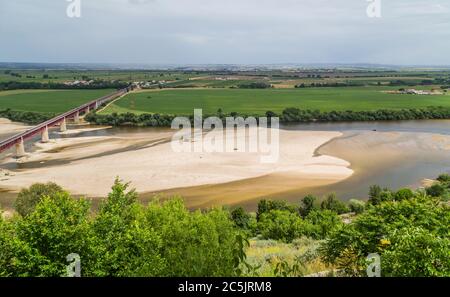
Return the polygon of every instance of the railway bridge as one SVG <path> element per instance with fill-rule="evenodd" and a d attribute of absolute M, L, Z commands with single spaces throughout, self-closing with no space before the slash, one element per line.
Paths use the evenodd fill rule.
<path fill-rule="evenodd" d="M 0 153 L 14 146 L 15 146 L 15 157 L 20 157 L 25 156 L 24 141 L 38 134 L 41 134 L 41 142 L 49 142 L 49 135 L 48 131 L 49 127 L 60 125 L 60 131 L 63 132 L 67 130 L 66 123 L 68 119 L 72 119 L 76 122 L 79 122 L 80 115 L 89 113 L 92 110 L 98 109 L 103 104 L 113 100 L 125 94 L 131 90 L 130 88 L 124 88 L 113 93 L 94 100 L 80 106 L 37 125 L 32 128 L 1 141 L 0 142 Z"/>

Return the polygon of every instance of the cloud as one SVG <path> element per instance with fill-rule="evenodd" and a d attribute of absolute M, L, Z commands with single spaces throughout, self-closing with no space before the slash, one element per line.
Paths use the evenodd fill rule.
<path fill-rule="evenodd" d="M 65 13 L 68 2 L 61 0 L 0 1 L 0 34 L 9 46 L 0 48 L 0 58 L 6 61 L 92 62 L 175 63 L 207 63 L 362 62 L 396 64 L 450 64 L 450 30 L 450 12 L 448 3 L 443 0 L 382 0 L 382 19 L 367 18 L 366 9 L 368 4 L 366 0 L 130 0 L 82 0 L 82 19 L 68 19 Z"/>

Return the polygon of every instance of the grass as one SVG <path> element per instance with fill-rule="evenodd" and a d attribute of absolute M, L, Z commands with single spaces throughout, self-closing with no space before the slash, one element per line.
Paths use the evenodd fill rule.
<path fill-rule="evenodd" d="M 92 100 L 113 92 L 115 90 L 109 89 L 104 89 L 100 90 L 24 90 L 2 91 L 0 93 L 0 110 L 10 109 L 17 111 L 26 111 L 52 113 L 62 113 Z"/>
<path fill-rule="evenodd" d="M 302 264 L 298 276 L 303 276 L 333 269 L 323 263 L 320 259 L 317 250 L 320 244 L 320 241 L 306 238 L 299 238 L 288 244 L 272 240 L 264 240 L 256 238 L 250 239 L 250 247 L 246 250 L 247 262 L 258 269 L 246 275 L 253 276 L 270 277 L 275 276 L 275 269 L 280 261 L 286 261 L 291 266 L 295 263 L 298 258 L 302 259 L 301 264 Z"/>
<path fill-rule="evenodd" d="M 431 106 L 441 106 L 450 107 L 450 95 L 413 95 L 387 94 L 382 91 L 395 90 L 399 87 L 339 87 L 337 88 L 274 89 L 258 90 L 228 89 L 180 89 L 152 90 L 134 93 L 128 95 L 112 104 L 101 113 L 107 114 L 115 112 L 119 113 L 132 112 L 137 114 L 146 113 L 174 114 L 181 115 L 192 114 L 194 108 L 202 108 L 205 114 L 215 114 L 220 107 L 225 113 L 234 112 L 239 112 L 251 115 L 260 115 L 269 110 L 276 112 L 280 112 L 288 107 L 295 107 L 306 109 L 326 111 L 339 110 L 365 111 L 383 109 L 425 108 Z M 420 87 L 416 89 L 426 89 L 431 87 Z"/>

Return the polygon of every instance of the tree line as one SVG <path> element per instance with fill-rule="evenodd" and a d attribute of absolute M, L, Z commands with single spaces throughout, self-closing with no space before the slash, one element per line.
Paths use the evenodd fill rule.
<path fill-rule="evenodd" d="M 265 116 L 269 118 L 279 117 L 281 123 L 297 123 L 320 122 L 368 121 L 410 120 L 427 119 L 450 119 L 450 108 L 442 107 L 427 107 L 429 108 L 415 109 L 387 110 L 387 109 L 368 111 L 336 111 L 324 112 L 317 110 L 304 110 L 297 108 L 287 108 L 280 113 L 276 113 L 272 111 L 266 111 Z M 99 114 L 92 112 L 84 118 L 92 124 L 120 126 L 121 125 L 140 126 L 163 127 L 170 127 L 172 120 L 177 116 L 173 115 L 155 113 L 155 114 L 146 113 L 142 114 L 126 113 Z M 258 115 L 249 115 L 236 112 L 224 113 L 220 108 L 216 114 L 205 115 L 205 117 L 214 116 L 221 118 L 225 122 L 226 117 L 245 117 L 253 116 L 258 118 Z M 188 115 L 189 119 L 193 120 L 193 115 Z"/>
<path fill-rule="evenodd" d="M 119 89 L 126 88 L 130 83 L 119 81 L 110 81 L 96 80 L 88 84 L 78 84 L 76 85 L 60 83 L 52 82 L 45 83 L 39 82 L 18 82 L 16 81 L 0 82 L 0 91 L 10 90 L 27 89 Z"/>

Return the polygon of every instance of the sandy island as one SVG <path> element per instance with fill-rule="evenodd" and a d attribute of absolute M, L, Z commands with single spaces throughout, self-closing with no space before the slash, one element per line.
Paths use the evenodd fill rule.
<path fill-rule="evenodd" d="M 34 183 L 51 181 L 61 185 L 75 195 L 86 195 L 90 197 L 105 197 L 110 190 L 111 185 L 117 176 L 126 181 L 131 181 L 132 186 L 140 193 L 153 193 L 167 190 L 243 181 L 270 176 L 277 176 L 281 183 L 277 190 L 277 184 L 272 185 L 272 191 L 282 191 L 284 177 L 290 177 L 295 186 L 313 186 L 329 184 L 348 178 L 353 173 L 347 161 L 326 155 L 318 156 L 314 155 L 317 148 L 334 138 L 343 135 L 339 132 L 295 131 L 280 130 L 280 151 L 279 160 L 274 164 L 260 162 L 261 154 L 244 152 L 218 153 L 207 153 L 173 152 L 170 141 L 173 131 L 145 130 L 145 132 L 125 133 L 112 136 L 83 136 L 68 138 L 55 139 L 48 143 L 35 143 L 36 151 L 19 160 L 13 159 L 11 153 L 0 161 L 0 168 L 7 168 L 0 178 L 0 188 L 15 192 Z M 238 198 L 240 193 L 235 193 L 234 198 L 230 198 L 233 203 L 253 198 L 248 196 Z M 218 204 L 227 204 L 227 201 L 217 201 L 217 196 L 211 195 L 211 200 Z M 191 205 L 203 205 L 208 202 L 204 200 L 191 203 Z M 258 193 L 265 186 L 255 187 L 253 192 Z M 87 131 L 90 129 L 78 129 L 77 133 Z"/>

